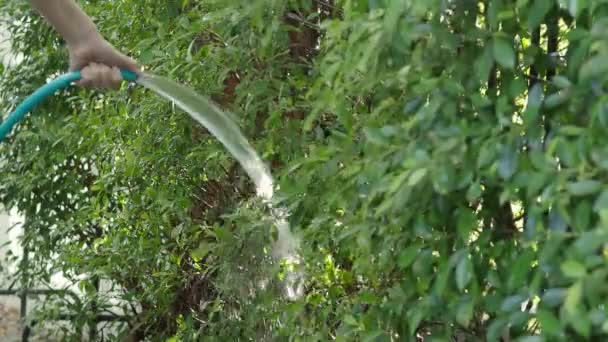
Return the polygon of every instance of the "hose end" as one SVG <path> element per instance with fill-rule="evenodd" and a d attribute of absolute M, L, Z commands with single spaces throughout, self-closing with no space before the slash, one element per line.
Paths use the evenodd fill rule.
<path fill-rule="evenodd" d="M 138 79 L 138 75 L 132 71 L 121 69 L 121 74 L 123 78 L 125 81 L 134 82 Z"/>

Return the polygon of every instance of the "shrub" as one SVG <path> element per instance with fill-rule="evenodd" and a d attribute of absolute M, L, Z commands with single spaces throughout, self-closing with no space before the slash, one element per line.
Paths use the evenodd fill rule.
<path fill-rule="evenodd" d="M 607 296 L 608 197 L 605 130 L 608 125 L 605 94 L 607 71 L 606 3 L 598 0 L 369 1 L 347 0 L 273 1 L 130 1 L 85 3 L 108 38 L 134 55 L 154 73 L 170 76 L 213 98 L 232 112 L 280 181 L 279 201 L 290 209 L 290 226 L 301 236 L 307 279 L 306 295 L 295 301 L 284 300 L 272 285 L 261 290 L 252 285 L 260 280 L 281 278 L 281 268 L 269 261 L 267 253 L 272 237 L 271 225 L 241 170 L 217 142 L 187 116 L 146 91 L 130 86 L 117 93 L 101 94 L 74 89 L 41 107 L 0 151 L 8 162 L 1 168 L 0 201 L 27 216 L 25 240 L 33 253 L 36 279 L 58 269 L 74 277 L 83 273 L 92 275 L 82 286 L 91 290 L 96 279 L 107 279 L 122 287 L 119 297 L 136 306 L 131 333 L 154 340 L 163 338 L 225 340 L 350 340 L 377 341 L 423 339 L 434 340 L 600 340 L 608 335 Z M 67 65 L 65 54 L 56 36 L 21 3 L 2 1 L 10 26 L 14 48 L 26 56 L 23 64 L 5 70 L 0 86 L 6 108 Z M 87 292 L 100 308 L 104 301 L 93 290 Z M 90 311 L 87 302 L 75 310 Z M 84 315 L 81 324 L 90 323 L 90 316 Z"/>

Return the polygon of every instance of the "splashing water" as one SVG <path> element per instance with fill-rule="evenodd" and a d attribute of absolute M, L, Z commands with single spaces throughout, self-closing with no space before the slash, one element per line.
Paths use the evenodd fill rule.
<path fill-rule="evenodd" d="M 273 208 L 271 202 L 274 191 L 273 179 L 268 169 L 244 136 L 234 121 L 223 112 L 211 101 L 188 88 L 167 78 L 147 74 L 137 79 L 139 84 L 153 91 L 174 103 L 205 127 L 219 140 L 243 167 L 255 185 L 257 194 L 270 207 L 273 218 L 278 231 L 278 238 L 273 248 L 273 256 L 284 260 L 288 263 L 297 265 L 300 261 L 298 253 L 299 241 L 291 232 L 287 221 L 288 212 L 282 208 Z M 303 292 L 302 275 L 298 272 L 289 272 L 285 278 L 286 293 L 289 299 L 299 298 Z"/>

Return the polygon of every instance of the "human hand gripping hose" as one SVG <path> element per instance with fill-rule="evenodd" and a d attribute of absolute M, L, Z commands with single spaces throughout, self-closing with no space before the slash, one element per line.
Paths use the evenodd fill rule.
<path fill-rule="evenodd" d="M 8 116 L 6 120 L 0 123 L 0 142 L 2 142 L 11 132 L 14 126 L 20 122 L 27 114 L 47 98 L 53 95 L 58 91 L 68 88 L 73 82 L 78 82 L 81 78 L 81 71 L 74 71 L 63 75 L 46 84 L 38 89 L 17 106 L 13 112 Z M 125 70 L 121 70 L 121 75 L 125 81 L 133 82 L 138 79 L 138 75 L 133 72 Z"/>

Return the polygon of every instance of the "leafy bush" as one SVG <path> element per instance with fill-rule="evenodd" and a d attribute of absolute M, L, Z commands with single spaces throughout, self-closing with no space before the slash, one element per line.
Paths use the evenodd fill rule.
<path fill-rule="evenodd" d="M 277 289 L 282 270 L 268 258 L 272 227 L 243 173 L 217 141 L 184 114 L 152 94 L 132 86 L 104 95 L 75 89 L 46 103 L 0 151 L 8 162 L 1 167 L 0 199 L 7 207 L 17 207 L 27 218 L 25 240 L 33 253 L 31 277 L 44 279 L 53 270 L 92 276 L 80 283 L 91 299 L 69 309 L 82 312 L 80 326 L 91 322 L 91 302 L 101 309 L 106 301 L 94 292 L 95 279 L 108 279 L 121 288 L 118 296 L 136 309 L 126 333 L 150 339 L 267 340 L 426 340 L 600 340 L 608 336 L 608 250 L 607 125 L 606 79 L 608 70 L 607 3 L 597 0 L 370 1 L 352 0 L 155 1 L 129 0 L 117 2 L 86 2 L 86 7 L 109 39 L 138 58 L 151 72 L 172 77 L 213 98 L 232 112 L 279 179 L 279 201 L 291 210 L 290 224 L 301 237 L 307 277 L 306 295 L 294 302 L 283 299 Z M 47 76 L 66 69 L 66 56 L 56 35 L 23 4 L 4 0 L 15 49 L 26 56 L 22 65 L 6 69 L 0 84 L 5 109 L 44 82 Z M 259 288 L 256 284 L 269 280 L 271 286 Z"/>

